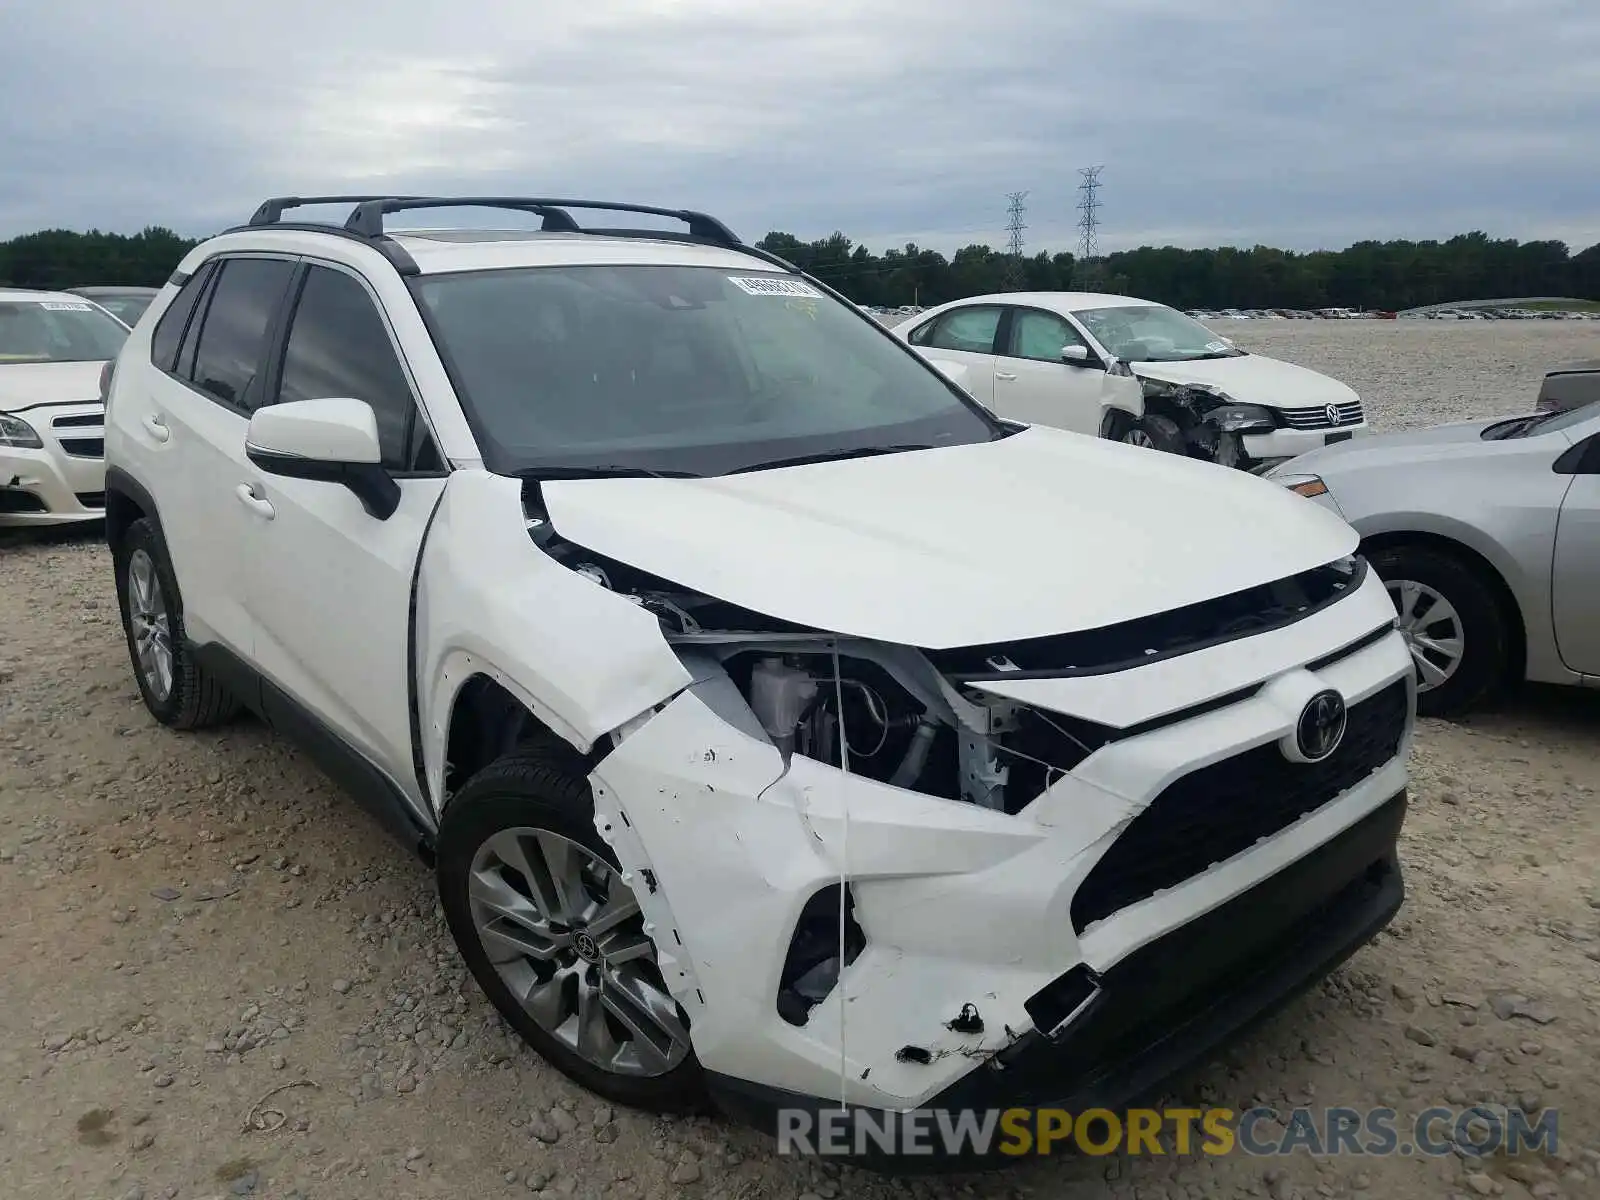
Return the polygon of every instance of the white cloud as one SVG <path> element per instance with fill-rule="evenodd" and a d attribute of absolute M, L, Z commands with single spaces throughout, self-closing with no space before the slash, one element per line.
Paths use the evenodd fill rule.
<path fill-rule="evenodd" d="M 560 6 L 509 0 L 391 0 L 390 4 L 286 0 L 267 6 L 152 0 L 137 6 L 61 0 L 8 16 L 0 59 L 0 237 L 48 224 L 129 229 L 162 222 L 196 234 L 242 217 L 267 193 L 358 190 L 580 193 L 710 209 L 753 238 L 775 227 L 811 237 L 839 229 L 872 245 L 999 243 L 1005 192 L 1029 189 L 1030 249 L 1072 245 L 1078 166 L 1106 163 L 1103 245 L 1145 240 L 1336 245 L 1367 236 L 1444 236 L 1476 226 L 1497 235 L 1570 237 L 1600 227 L 1600 180 L 1587 148 L 1600 115 L 1600 8 L 1581 0 L 1351 0 L 1329 9 L 1272 0 L 1232 0 L 1219 11 L 1182 0 L 992 0 L 980 5 L 941 0 L 599 0 Z"/>

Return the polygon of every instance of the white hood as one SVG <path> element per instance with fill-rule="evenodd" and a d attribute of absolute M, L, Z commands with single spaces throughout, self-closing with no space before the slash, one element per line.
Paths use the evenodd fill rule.
<path fill-rule="evenodd" d="M 1205 385 L 1217 388 L 1237 402 L 1277 408 L 1323 407 L 1328 404 L 1345 404 L 1357 401 L 1357 393 L 1347 385 L 1313 370 L 1261 355 L 1248 354 L 1234 358 L 1171 362 L 1140 362 L 1129 364 L 1137 375 L 1180 385 Z"/>
<path fill-rule="evenodd" d="M 0 411 L 19 412 L 40 404 L 77 403 L 99 403 L 99 377 L 104 364 L 100 362 L 12 363 L 0 361 Z"/>
<path fill-rule="evenodd" d="M 700 479 L 616 478 L 545 483 L 543 498 L 556 532 L 588 549 L 702 593 L 770 616 L 822 630 L 934 649 L 1092 629 L 1200 602 L 1324 564 L 1355 551 L 1357 536 L 1342 520 L 1273 483 L 1230 469 L 1044 427 L 1034 427 L 1000 441 Z"/>

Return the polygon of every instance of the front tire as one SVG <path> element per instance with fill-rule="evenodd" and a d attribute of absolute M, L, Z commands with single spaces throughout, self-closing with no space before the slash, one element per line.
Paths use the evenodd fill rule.
<path fill-rule="evenodd" d="M 1119 440 L 1127 444 L 1183 456 L 1187 451 L 1185 437 L 1176 422 L 1165 416 L 1148 413 L 1141 418 L 1130 423 L 1124 430 Z"/>
<path fill-rule="evenodd" d="M 1419 714 L 1435 717 L 1458 716 L 1485 702 L 1506 683 L 1512 659 L 1511 629 L 1495 591 L 1480 569 L 1454 554 L 1427 546 L 1413 544 L 1384 547 L 1369 556 L 1370 564 L 1384 582 L 1399 614 L 1398 623 L 1417 670 Z"/>
<path fill-rule="evenodd" d="M 146 708 L 161 723 L 177 730 L 191 730 L 224 723 L 236 714 L 240 705 L 230 692 L 197 662 L 185 635 L 182 601 L 164 544 L 148 517 L 133 522 L 118 543 L 114 557 L 115 586 L 135 679 Z"/>
<path fill-rule="evenodd" d="M 694 1112 L 707 1107 L 704 1079 L 690 1043 L 687 1018 L 664 984 L 638 905 L 613 854 L 594 829 L 592 792 L 584 776 L 537 750 L 517 750 L 476 774 L 450 803 L 438 839 L 437 882 L 449 928 L 471 972 L 496 1009 L 542 1057 L 585 1088 L 615 1102 L 657 1112 Z"/>

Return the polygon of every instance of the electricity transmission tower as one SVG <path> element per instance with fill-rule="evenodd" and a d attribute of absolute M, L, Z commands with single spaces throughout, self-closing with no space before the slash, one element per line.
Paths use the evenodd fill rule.
<path fill-rule="evenodd" d="M 1023 232 L 1027 227 L 1023 220 L 1027 191 L 1008 193 L 1007 206 L 1008 260 L 1005 274 L 1007 287 L 1013 290 L 1020 289 L 1023 283 L 1023 257 L 1024 245 Z"/>
<path fill-rule="evenodd" d="M 1078 262 L 1079 287 L 1089 290 L 1097 275 L 1099 250 L 1097 236 L 1101 203 L 1098 198 L 1102 165 L 1079 169 L 1083 181 L 1079 186 L 1081 197 L 1078 203 L 1080 239 Z"/>

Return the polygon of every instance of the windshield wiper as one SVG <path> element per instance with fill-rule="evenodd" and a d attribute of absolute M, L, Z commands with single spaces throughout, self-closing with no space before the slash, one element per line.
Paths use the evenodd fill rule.
<path fill-rule="evenodd" d="M 834 461 L 931 449 L 936 447 L 925 444 L 896 444 L 834 449 L 816 453 L 747 464 L 727 473 L 732 474 Z"/>
<path fill-rule="evenodd" d="M 1559 414 L 1553 412 L 1544 412 L 1516 418 L 1490 426 L 1484 429 L 1480 435 L 1485 440 L 1508 440 L 1524 437 L 1554 416 Z"/>
<path fill-rule="evenodd" d="M 528 480 L 547 481 L 578 480 L 596 478 L 623 478 L 638 477 L 661 478 L 700 478 L 695 473 L 684 471 L 666 471 L 640 467 L 619 465 L 553 465 L 541 467 L 530 467 L 516 472 L 517 477 Z"/>

